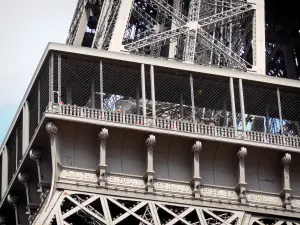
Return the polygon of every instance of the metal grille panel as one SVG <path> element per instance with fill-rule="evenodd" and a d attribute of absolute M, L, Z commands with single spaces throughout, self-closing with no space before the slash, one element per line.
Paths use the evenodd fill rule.
<path fill-rule="evenodd" d="M 282 109 L 282 116 L 283 120 L 282 123 L 284 135 L 289 136 L 299 136 L 300 132 L 299 124 L 300 118 L 299 114 L 300 110 L 299 102 L 300 98 L 300 93 L 298 92 L 293 91 L 289 91 L 282 89 L 280 89 L 280 97 Z"/>
<path fill-rule="evenodd" d="M 73 57 L 66 56 L 62 56 L 61 71 L 62 75 L 61 82 L 61 103 L 66 104 L 87 107 L 92 108 L 99 107 L 99 102 L 96 103 L 96 99 L 95 96 L 99 94 L 100 70 L 99 61 L 95 60 L 81 60 L 77 58 Z"/>
<path fill-rule="evenodd" d="M 250 84 L 246 82 L 243 82 L 244 101 L 245 105 L 246 129 L 248 131 L 262 132 L 275 134 L 279 134 L 280 130 L 280 127 L 277 95 L 276 88 L 271 88 Z"/>
<path fill-rule="evenodd" d="M 11 134 L 10 138 L 7 143 L 7 147 L 8 151 L 7 150 L 8 156 L 8 183 L 9 185 L 13 177 L 16 170 L 16 134 L 14 129 L 13 132 Z"/>
<path fill-rule="evenodd" d="M 45 59 L 45 62 L 41 70 L 40 75 L 39 81 L 40 91 L 40 106 L 39 119 L 42 119 L 44 113 L 48 105 L 49 101 L 49 59 Z"/>
<path fill-rule="evenodd" d="M 123 112 L 124 113 L 142 115 L 142 106 L 141 75 L 141 69 L 138 64 L 136 67 L 130 66 L 130 67 L 124 64 L 113 64 L 103 61 L 103 80 L 104 96 L 104 100 L 103 104 L 104 106 L 104 110 L 111 111 Z"/>
<path fill-rule="evenodd" d="M 32 90 L 30 94 L 28 99 L 29 105 L 29 140 L 31 140 L 38 125 L 38 104 L 39 106 L 38 99 L 38 88 L 36 84 L 35 86 Z"/>
<path fill-rule="evenodd" d="M 232 126 L 232 120 L 231 107 L 229 87 L 229 80 L 224 80 L 216 79 L 216 80 L 205 78 L 207 77 L 194 76 L 193 81 L 194 79 L 194 93 L 195 103 L 196 121 L 200 123 L 208 125 L 225 126 Z"/>
<path fill-rule="evenodd" d="M 179 74 L 175 72 L 170 72 L 166 69 L 162 68 L 155 68 L 155 84 L 156 106 L 156 113 L 157 117 L 162 117 L 168 119 L 180 119 L 185 120 L 192 121 L 192 111 L 190 82 L 190 78 L 188 73 L 184 74 L 185 73 Z"/>

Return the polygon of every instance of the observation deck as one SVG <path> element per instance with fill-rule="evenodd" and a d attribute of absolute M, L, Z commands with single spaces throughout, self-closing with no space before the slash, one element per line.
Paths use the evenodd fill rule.
<path fill-rule="evenodd" d="M 33 222 L 48 195 L 52 195 L 56 189 L 73 190 L 76 185 L 88 192 L 95 191 L 97 186 L 104 182 L 104 192 L 119 195 L 121 190 L 125 190 L 141 198 L 144 192 L 149 192 L 147 181 L 153 172 L 143 169 L 150 156 L 144 161 L 140 161 L 145 155 L 128 157 L 144 146 L 144 140 L 148 134 L 155 135 L 157 142 L 154 153 L 164 158 L 163 150 L 171 158 L 167 141 L 172 139 L 179 150 L 173 153 L 178 157 L 172 168 L 179 174 L 166 177 L 162 175 L 164 161 L 157 162 L 158 174 L 152 178 L 158 199 L 185 199 L 191 204 L 198 205 L 194 198 L 201 197 L 202 206 L 218 207 L 255 212 L 263 212 L 293 218 L 300 217 L 300 178 L 297 174 L 300 168 L 296 160 L 300 158 L 300 130 L 299 119 L 300 81 L 272 77 L 229 69 L 209 67 L 158 59 L 59 44 L 50 43 L 45 51 L 1 148 L 0 160 L 2 167 L 0 172 L 2 184 L 0 190 L 1 195 L 0 212 L 14 217 L 14 203 L 9 197 L 11 193 L 20 193 L 31 190 L 30 200 L 19 196 L 18 203 L 19 221 L 28 221 L 22 213 L 22 206 L 29 216 L 29 221 Z M 188 178 L 192 169 L 186 146 L 192 147 L 195 140 L 201 140 L 204 149 L 200 155 L 201 175 L 202 179 L 198 195 L 194 193 L 193 185 L 198 182 L 195 176 Z M 98 162 L 97 132 L 104 128 L 108 129 L 113 142 L 108 143 L 108 169 Z M 290 173 L 294 175 L 291 181 L 281 180 L 280 162 L 277 162 L 283 153 L 291 154 L 295 160 L 295 164 Z M 235 167 L 219 163 L 222 161 L 236 165 L 241 165 L 240 158 L 235 156 L 237 149 L 246 147 L 250 156 L 249 167 L 250 172 L 243 175 L 240 168 L 237 176 Z M 120 166 L 116 159 L 119 153 L 109 153 L 109 148 L 118 149 L 123 140 L 128 149 L 126 160 L 121 159 L 122 169 L 114 169 Z M 265 177 L 269 177 L 269 171 L 277 179 L 270 181 L 252 177 L 256 167 L 262 160 L 265 164 Z M 210 169 L 217 165 L 221 166 L 212 182 L 209 177 Z M 27 182 L 21 171 L 30 171 L 31 185 L 23 186 Z M 53 146 L 57 145 L 54 135 L 59 134 L 59 153 L 54 153 Z M 32 150 L 41 150 L 44 158 L 41 162 L 38 155 Z M 104 181 L 97 177 L 104 168 L 106 176 Z M 76 143 L 81 146 L 71 151 L 71 145 Z M 214 148 L 221 152 L 217 161 Z M 36 185 L 41 196 L 36 198 Z M 247 197 L 242 193 L 247 189 Z M 258 179 L 259 187 L 254 184 Z M 246 178 L 247 186 L 242 177 Z"/>

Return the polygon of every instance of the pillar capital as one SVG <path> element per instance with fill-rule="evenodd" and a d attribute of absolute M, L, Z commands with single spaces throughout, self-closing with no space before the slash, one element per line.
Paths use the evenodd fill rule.
<path fill-rule="evenodd" d="M 39 160 L 42 154 L 41 151 L 40 151 L 36 149 L 31 149 L 29 153 L 30 158 L 35 161 Z"/>
<path fill-rule="evenodd" d="M 281 159 L 281 164 L 283 164 L 285 166 L 289 166 L 291 164 L 292 160 L 291 155 L 289 153 L 285 153 L 285 154 Z"/>
<path fill-rule="evenodd" d="M 195 142 L 192 147 L 192 152 L 195 152 L 200 153 L 202 150 L 202 143 L 199 141 L 195 141 Z"/>
<path fill-rule="evenodd" d="M 24 172 L 20 172 L 18 175 L 18 178 L 19 182 L 24 183 L 22 184 L 27 184 L 30 179 L 30 175 L 28 173 Z"/>
<path fill-rule="evenodd" d="M 52 122 L 48 122 L 46 125 L 46 131 L 49 136 L 56 136 L 58 132 L 58 129 L 56 125 Z"/>
<path fill-rule="evenodd" d="M 14 206 L 16 206 L 19 201 L 19 197 L 15 194 L 9 193 L 7 199 L 8 203 Z"/>
<path fill-rule="evenodd" d="M 98 139 L 102 142 L 102 141 L 106 142 L 109 137 L 108 129 L 104 128 L 102 128 L 98 135 Z"/>

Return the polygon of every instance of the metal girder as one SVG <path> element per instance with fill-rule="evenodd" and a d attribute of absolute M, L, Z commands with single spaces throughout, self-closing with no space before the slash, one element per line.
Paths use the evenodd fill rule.
<path fill-rule="evenodd" d="M 188 20 L 188 18 L 181 13 L 181 12 L 177 10 L 165 1 L 163 0 L 148 0 L 150 1 L 146 2 L 154 8 L 157 9 L 161 12 L 163 12 L 167 15 L 179 21 L 183 24 L 187 22 Z"/>
<path fill-rule="evenodd" d="M 109 0 L 104 0 L 102 4 L 101 12 L 100 15 L 97 26 L 94 39 L 93 40 L 92 46 L 95 47 L 99 47 L 101 48 L 105 35 L 107 29 L 109 17 L 112 12 L 113 1 Z"/>
<path fill-rule="evenodd" d="M 132 13 L 135 13 L 136 14 L 151 26 L 153 27 L 154 26 L 158 24 L 158 22 L 154 19 L 145 11 L 137 5 L 133 4 L 135 5 L 132 5 Z"/>
<path fill-rule="evenodd" d="M 87 3 L 87 0 L 79 0 L 77 5 L 75 11 L 71 24 L 70 28 L 69 29 L 69 35 L 67 39 L 67 44 L 72 44 L 74 39 L 76 35 L 76 31 L 81 17 L 83 13 L 83 11 Z"/>
<path fill-rule="evenodd" d="M 130 51 L 138 50 L 138 49 L 164 40 L 176 37 L 181 34 L 185 33 L 189 31 L 189 28 L 185 26 L 182 26 L 175 29 L 171 30 L 152 35 L 134 42 L 124 45 L 124 48 Z"/>
<path fill-rule="evenodd" d="M 251 66 L 248 62 L 243 59 L 234 52 L 227 47 L 222 43 L 214 38 L 208 33 L 204 30 L 200 28 L 198 30 L 198 34 L 204 39 L 208 42 L 208 44 L 212 46 L 217 50 L 221 52 L 227 56 L 232 60 L 235 62 L 238 67 L 239 68 L 247 70 L 247 65 Z"/>
<path fill-rule="evenodd" d="M 227 10 L 221 13 L 218 13 L 213 15 L 199 20 L 198 22 L 201 27 L 207 26 L 218 22 L 223 21 L 230 18 L 246 12 L 254 9 L 252 7 L 250 4 L 243 4 L 241 6 Z"/>

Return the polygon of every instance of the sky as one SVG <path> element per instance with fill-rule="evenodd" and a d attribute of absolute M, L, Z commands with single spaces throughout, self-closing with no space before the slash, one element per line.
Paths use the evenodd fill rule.
<path fill-rule="evenodd" d="M 37 0 L 15 1 L 0 0 L 0 146 L 2 142 L 18 108 L 41 57 L 49 41 L 50 42 L 65 43 L 68 33 L 69 26 L 78 0 Z"/>

